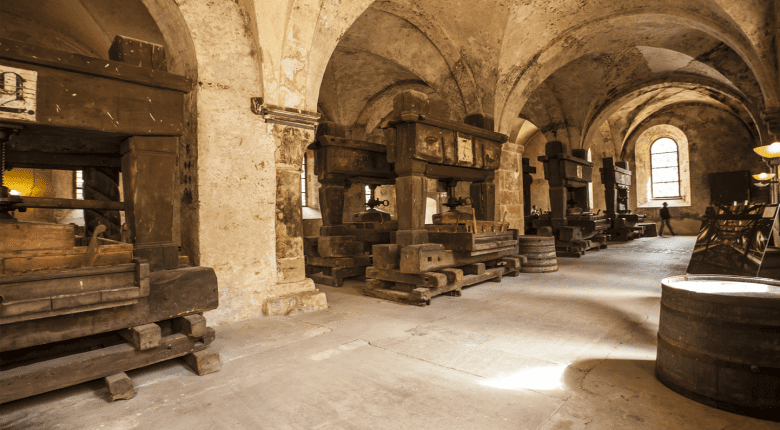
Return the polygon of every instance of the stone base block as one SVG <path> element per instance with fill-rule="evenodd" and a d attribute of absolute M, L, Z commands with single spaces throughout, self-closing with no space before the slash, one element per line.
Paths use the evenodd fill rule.
<path fill-rule="evenodd" d="M 263 305 L 263 310 L 264 314 L 269 316 L 288 315 L 294 315 L 303 312 L 312 312 L 327 309 L 327 301 L 325 293 L 316 290 L 267 299 Z"/>

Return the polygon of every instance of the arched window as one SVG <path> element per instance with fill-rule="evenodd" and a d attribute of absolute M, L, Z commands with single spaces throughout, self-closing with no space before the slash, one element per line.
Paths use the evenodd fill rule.
<path fill-rule="evenodd" d="M 681 197 L 680 190 L 680 175 L 678 151 L 678 146 L 676 142 L 669 138 L 666 137 L 655 140 L 650 148 L 651 162 L 652 197 L 656 199 L 663 198 L 677 198 Z"/>

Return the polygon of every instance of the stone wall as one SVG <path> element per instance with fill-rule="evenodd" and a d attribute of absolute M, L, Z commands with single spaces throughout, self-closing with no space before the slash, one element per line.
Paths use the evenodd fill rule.
<path fill-rule="evenodd" d="M 708 173 L 747 170 L 754 174 L 767 170 L 761 159 L 751 149 L 754 143 L 748 129 L 731 114 L 706 106 L 683 106 L 670 107 L 648 121 L 634 133 L 627 143 L 627 159 L 634 159 L 634 146 L 645 131 L 658 125 L 669 124 L 678 128 L 687 136 L 690 159 L 690 174 L 691 202 L 690 206 L 670 207 L 675 232 L 685 234 L 698 234 L 702 217 L 710 201 L 710 188 L 708 178 Z M 647 214 L 650 221 L 660 221 L 658 208 L 637 208 L 636 200 L 632 199 L 632 210 Z M 639 197 L 644 192 L 633 185 L 631 193 Z"/>

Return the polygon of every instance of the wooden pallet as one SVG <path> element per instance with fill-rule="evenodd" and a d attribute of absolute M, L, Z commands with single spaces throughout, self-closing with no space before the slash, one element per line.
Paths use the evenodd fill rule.
<path fill-rule="evenodd" d="M 558 257 L 581 258 L 588 251 L 597 251 L 601 249 L 606 249 L 607 247 L 606 241 L 581 240 L 569 242 L 560 241 L 556 240 L 556 253 Z"/>
<path fill-rule="evenodd" d="M 205 318 L 196 314 L 156 323 L 133 327 L 99 336 L 93 336 L 47 345 L 6 352 L 0 358 L 0 404 L 78 384 L 104 377 L 112 400 L 133 398 L 134 394 L 132 382 L 124 372 L 181 356 L 198 376 L 220 371 L 219 352 L 208 347 L 216 337 L 214 329 L 206 326 Z"/>
<path fill-rule="evenodd" d="M 460 297 L 462 288 L 486 281 L 500 282 L 503 276 L 519 276 L 522 265 L 525 261 L 525 257 L 516 255 L 482 263 L 475 263 L 455 268 L 449 268 L 418 274 L 401 273 L 398 269 L 383 270 L 372 267 L 366 269 L 367 282 L 363 291 L 365 295 L 419 306 L 429 305 L 432 297 L 446 294 Z"/>
<path fill-rule="evenodd" d="M 345 278 L 360 277 L 365 275 L 366 267 L 371 266 L 372 260 L 370 256 L 347 257 L 331 258 L 306 256 L 306 271 L 307 276 L 315 281 L 315 283 L 337 287 L 343 286 Z"/>

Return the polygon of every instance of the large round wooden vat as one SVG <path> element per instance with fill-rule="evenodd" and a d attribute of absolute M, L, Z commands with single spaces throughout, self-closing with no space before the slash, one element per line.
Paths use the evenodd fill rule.
<path fill-rule="evenodd" d="M 524 263 L 521 271 L 525 273 L 538 273 L 553 272 L 558 270 L 554 237 L 529 235 L 527 236 L 519 236 L 519 254 L 523 255 L 527 257 L 527 263 Z"/>
<path fill-rule="evenodd" d="M 664 384 L 675 391 L 694 400 L 717 408 L 780 422 L 780 282 L 771 279 L 713 275 L 687 275 L 667 278 L 663 280 L 656 366 L 656 376 Z"/>

